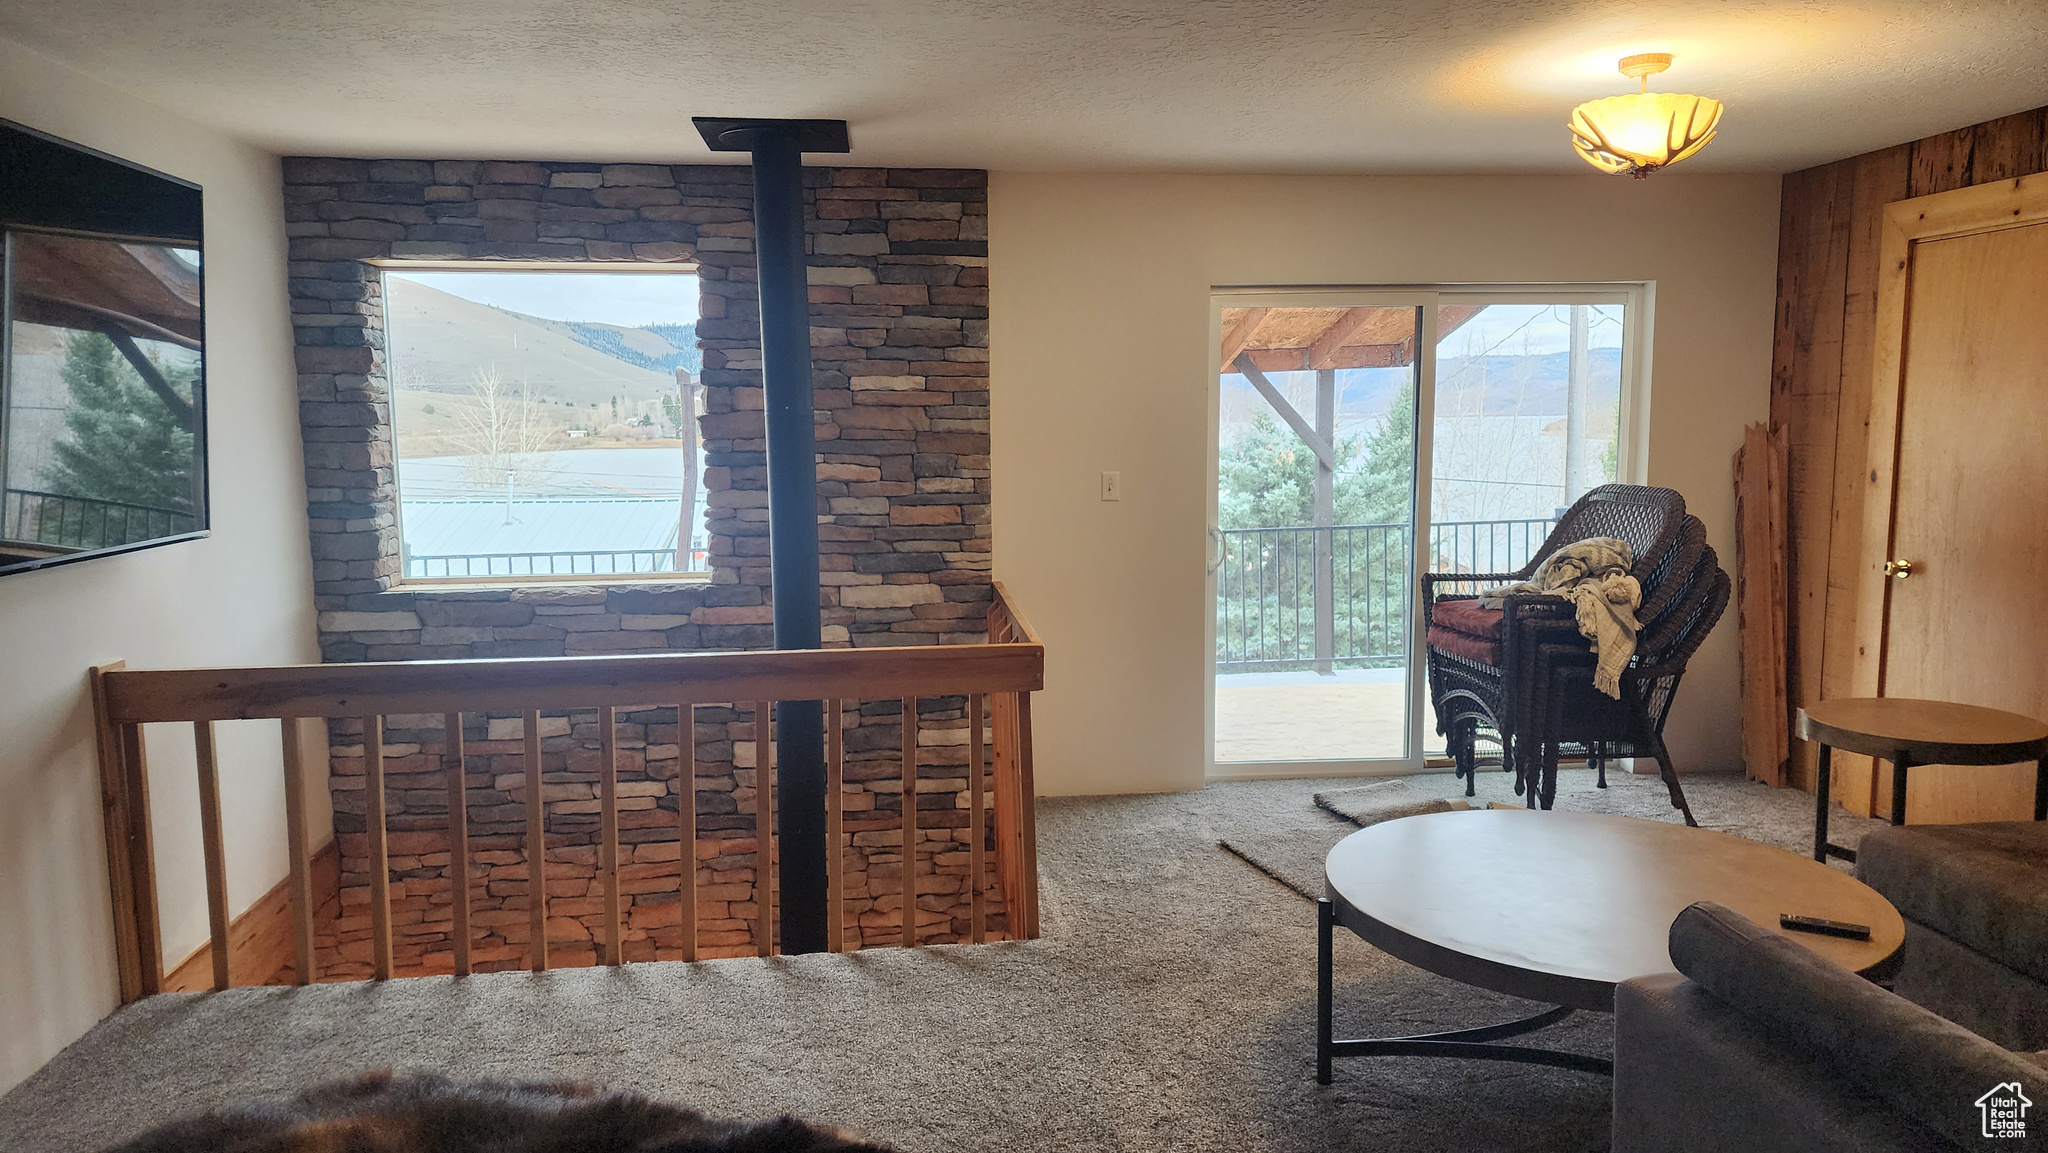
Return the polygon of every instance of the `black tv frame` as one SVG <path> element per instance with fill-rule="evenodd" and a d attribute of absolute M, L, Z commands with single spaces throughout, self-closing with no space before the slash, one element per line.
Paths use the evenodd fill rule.
<path fill-rule="evenodd" d="M 100 240 L 188 247 L 200 251 L 200 328 L 205 334 L 207 298 L 203 232 L 203 189 L 199 184 L 0 117 L 0 232 L 36 232 Z M 199 388 L 194 393 L 194 436 L 197 527 L 191 531 L 50 557 L 0 563 L 1 577 L 210 537 L 212 524 L 208 403 L 210 392 L 206 340 L 201 337 Z M 10 247 L 0 244 L 0 386 L 12 364 L 13 274 Z"/>

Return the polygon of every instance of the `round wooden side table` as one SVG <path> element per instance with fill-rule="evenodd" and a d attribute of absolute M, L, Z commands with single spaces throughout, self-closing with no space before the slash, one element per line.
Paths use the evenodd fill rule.
<path fill-rule="evenodd" d="M 1840 749 L 1890 761 L 1894 767 L 1890 824 L 1905 824 L 1907 769 L 1917 764 L 1988 766 L 2037 762 L 2034 820 L 2048 819 L 2048 723 L 2010 712 L 1959 703 L 1901 698 L 1849 698 L 1819 702 L 1797 710 L 1797 735 L 1819 743 L 1813 859 L 1820 862 L 1833 855 L 1854 862 L 1855 851 L 1827 842 L 1832 750 Z"/>

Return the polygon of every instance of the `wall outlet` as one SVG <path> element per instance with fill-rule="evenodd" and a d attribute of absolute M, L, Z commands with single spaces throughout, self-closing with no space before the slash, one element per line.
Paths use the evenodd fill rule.
<path fill-rule="evenodd" d="M 1101 475 L 1101 494 L 1100 499 L 1105 502 L 1120 501 L 1121 497 L 1121 481 L 1120 472 L 1114 471 L 1103 471 Z"/>

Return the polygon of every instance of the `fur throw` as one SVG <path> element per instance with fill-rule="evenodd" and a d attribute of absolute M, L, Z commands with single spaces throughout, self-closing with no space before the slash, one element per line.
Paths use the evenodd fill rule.
<path fill-rule="evenodd" d="M 627 1093 L 606 1091 L 579 1084 L 490 1081 L 461 1083 L 423 1072 L 395 1075 L 388 1070 L 313 1088 L 295 1099 L 209 1112 L 162 1126 L 113 1149 L 108 1153 L 587 1153 L 888 1153 L 888 1149 L 785 1116 L 762 1122 L 717 1122 L 698 1112 Z"/>
<path fill-rule="evenodd" d="M 1600 537 L 1583 540 L 1564 546 L 1545 560 L 1528 581 L 1484 591 L 1479 603 L 1488 608 L 1502 608 L 1509 594 L 1529 593 L 1561 596 L 1573 602 L 1580 634 L 1588 638 L 1597 657 L 1593 686 L 1610 697 L 1619 698 L 1619 677 L 1634 656 L 1640 624 L 1634 614 L 1641 604 L 1641 584 L 1628 572 L 1634 563 L 1630 544 L 1617 538 Z"/>

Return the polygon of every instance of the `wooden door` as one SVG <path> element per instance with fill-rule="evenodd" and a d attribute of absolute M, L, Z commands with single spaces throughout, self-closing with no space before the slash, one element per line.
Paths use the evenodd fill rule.
<path fill-rule="evenodd" d="M 1953 700 L 2048 718 L 2048 177 L 2034 177 L 1900 202 L 1887 210 L 1871 424 L 1874 497 L 1865 539 L 1889 545 L 1865 562 L 1859 631 L 1862 695 Z M 2034 769 L 2029 765 L 1993 768 L 1931 766 L 1912 771 L 1908 812 L 1913 823 L 2024 819 L 2031 816 Z M 1872 782 L 1877 812 L 1890 806 L 1888 772 Z M 1908 577 L 1886 576 L 1886 560 L 1911 562 Z"/>

